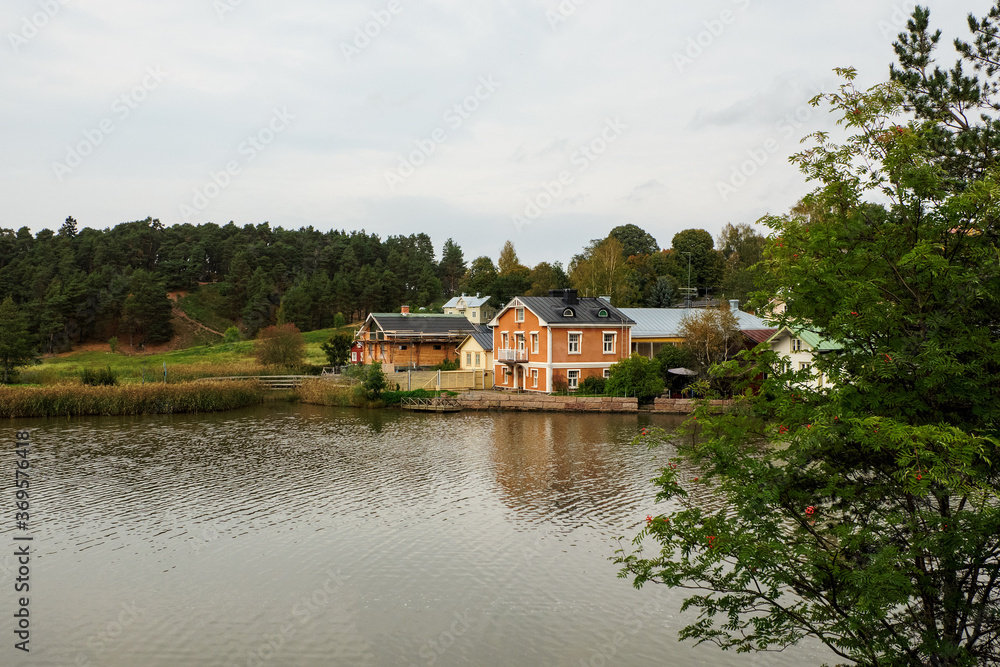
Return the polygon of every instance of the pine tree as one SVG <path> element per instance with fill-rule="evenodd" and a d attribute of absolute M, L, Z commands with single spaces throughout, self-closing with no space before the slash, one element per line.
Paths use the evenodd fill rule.
<path fill-rule="evenodd" d="M 18 368 L 29 364 L 37 360 L 36 347 L 27 327 L 25 319 L 11 297 L 8 296 L 0 305 L 0 369 L 3 384 L 15 382 L 18 374 Z"/>

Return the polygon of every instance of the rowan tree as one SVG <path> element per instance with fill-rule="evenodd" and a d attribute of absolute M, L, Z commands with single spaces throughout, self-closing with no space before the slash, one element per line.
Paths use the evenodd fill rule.
<path fill-rule="evenodd" d="M 838 353 L 815 356 L 813 364 L 829 381 L 819 388 L 763 347 L 715 369 L 745 382 L 746 394 L 728 414 L 714 417 L 704 405 L 698 412 L 699 438 L 676 443 L 680 457 L 656 481 L 667 511 L 651 519 L 636 540 L 658 542 L 658 554 L 620 550 L 621 576 L 633 577 L 636 586 L 656 582 L 693 591 L 683 605 L 698 615 L 680 637 L 741 651 L 780 650 L 808 636 L 823 643 L 836 656 L 860 665 L 953 666 L 996 664 L 1000 657 L 1000 371 L 1000 194 L 992 117 L 997 90 L 994 66 L 983 66 L 971 87 L 957 65 L 949 76 L 933 68 L 926 10 L 919 8 L 897 46 L 905 76 L 862 92 L 853 88 L 854 70 L 837 70 L 847 80 L 836 93 L 814 99 L 832 105 L 848 135 L 840 144 L 822 132 L 794 160 L 817 187 L 803 202 L 810 215 L 766 216 L 761 222 L 773 230 L 764 261 L 789 298 L 779 325 L 815 330 L 842 347 Z M 996 26 L 1000 3 L 983 22 L 970 17 L 985 62 L 1000 63 Z M 722 504 L 716 511 L 692 501 L 693 488 L 704 485 Z M 977 125 L 966 112 L 972 107 L 985 115 Z M 644 439 L 666 443 L 667 434 L 656 432 Z"/>

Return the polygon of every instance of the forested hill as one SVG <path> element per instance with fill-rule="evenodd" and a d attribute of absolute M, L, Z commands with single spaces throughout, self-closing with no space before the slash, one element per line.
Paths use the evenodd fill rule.
<path fill-rule="evenodd" d="M 431 239 L 425 234 L 385 238 L 360 232 L 329 231 L 325 233 L 309 228 L 292 231 L 263 225 L 214 224 L 165 226 L 153 218 L 120 224 L 109 230 L 78 229 L 76 221 L 69 217 L 58 232 L 0 229 L 0 300 L 12 296 L 47 352 L 88 340 L 106 341 L 111 335 L 153 344 L 171 339 L 169 291 L 194 289 L 201 283 L 218 283 L 224 317 L 240 321 L 249 335 L 274 320 L 279 303 L 284 305 L 287 317 L 304 329 L 330 327 L 337 311 L 349 319 L 374 310 L 393 310 L 406 301 L 419 308 L 441 299 L 446 281 L 453 288 L 466 268 L 459 248 L 449 241 L 444 248 L 445 259 L 438 264 Z"/>
<path fill-rule="evenodd" d="M 495 263 L 484 255 L 467 264 L 460 246 L 447 238 L 438 261 L 431 238 L 425 233 L 384 238 L 361 231 L 287 230 L 264 223 L 257 225 L 215 224 L 163 226 L 156 218 L 124 223 L 107 230 L 81 229 L 70 216 L 57 232 L 46 229 L 34 235 L 25 226 L 17 231 L 0 228 L 0 301 L 11 296 L 45 353 L 59 351 L 89 340 L 105 342 L 113 336 L 134 345 L 169 341 L 173 335 L 173 308 L 167 294 L 195 290 L 206 297 L 198 305 L 216 328 L 237 322 L 247 337 L 278 320 L 295 323 L 302 331 L 330 327 L 338 313 L 355 322 L 372 312 L 397 310 L 404 303 L 416 308 L 436 306 L 457 292 L 490 294 L 498 305 L 517 295 L 545 295 L 549 289 L 574 286 L 589 295 L 610 295 L 618 306 L 668 306 L 677 300 L 686 280 L 703 294 L 717 289 L 730 297 L 743 298 L 753 283 L 750 267 L 758 261 L 764 239 L 747 225 L 726 225 L 717 251 L 712 236 L 705 230 L 685 230 L 673 236 L 673 249 L 661 250 L 651 235 L 632 224 L 615 227 L 606 239 L 594 239 L 564 268 L 560 262 L 542 262 L 530 269 L 521 264 L 509 240 Z"/>

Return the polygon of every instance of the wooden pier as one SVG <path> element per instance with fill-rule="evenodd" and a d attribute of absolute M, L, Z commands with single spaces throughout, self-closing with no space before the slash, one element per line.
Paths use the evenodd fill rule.
<path fill-rule="evenodd" d="M 403 398 L 400 404 L 403 409 L 407 410 L 444 413 L 458 412 L 463 409 L 460 403 L 457 399 L 449 397 L 426 398 L 425 399 L 409 398 Z"/>
<path fill-rule="evenodd" d="M 256 380 L 271 390 L 294 389 L 301 385 L 304 381 L 312 379 L 319 379 L 319 376 L 297 375 L 284 375 L 282 376 L 231 376 L 221 377 L 201 378 L 200 381 L 223 381 Z"/>

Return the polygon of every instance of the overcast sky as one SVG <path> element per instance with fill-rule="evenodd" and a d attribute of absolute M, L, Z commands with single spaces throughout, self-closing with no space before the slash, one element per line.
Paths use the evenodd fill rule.
<path fill-rule="evenodd" d="M 865 87 L 888 78 L 892 42 L 913 5 L 885 0 L 844 0 L 828 3 L 781 0 L 423 0 L 169 0 L 5 0 L 0 6 L 0 203 L 0 228 L 57 229 L 67 215 L 94 229 L 152 216 L 167 224 L 207 222 L 366 230 L 382 236 L 427 232 L 439 250 L 449 236 L 461 245 L 468 260 L 485 253 L 496 259 L 505 240 L 512 240 L 523 263 L 566 260 L 618 224 L 637 223 L 668 248 L 674 233 L 695 226 L 717 235 L 724 223 L 753 222 L 765 213 L 783 213 L 811 188 L 787 161 L 807 133 L 831 127 L 831 118 L 806 103 L 811 96 L 836 85 L 833 67 L 855 66 Z M 942 62 L 954 62 L 953 37 L 967 37 L 966 13 L 986 14 L 989 0 L 929 0 L 933 23 L 944 30 Z"/>

